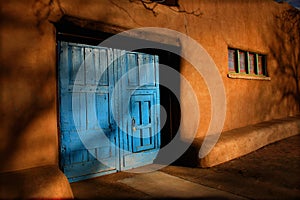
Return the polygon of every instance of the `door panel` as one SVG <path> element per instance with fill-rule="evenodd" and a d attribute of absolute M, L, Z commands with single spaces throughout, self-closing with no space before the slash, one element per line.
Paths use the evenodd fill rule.
<path fill-rule="evenodd" d="M 154 56 L 146 54 L 139 54 L 138 56 L 139 66 L 139 70 L 140 86 L 144 85 L 151 86 L 155 86 L 155 80 L 156 82 L 155 75 L 155 69 Z M 146 67 L 143 67 L 144 66 Z"/>
<path fill-rule="evenodd" d="M 151 113 L 151 106 L 153 106 L 154 99 L 153 95 L 134 95 L 131 99 L 131 112 L 132 120 L 131 127 L 132 125 L 131 132 L 131 133 L 133 137 L 133 152 L 137 152 L 145 150 L 153 149 L 155 145 L 154 144 L 155 127 L 155 123 L 151 123 L 151 121 L 153 122 L 154 114 Z"/>
<path fill-rule="evenodd" d="M 59 76 L 60 110 L 61 146 L 61 167 L 64 172 L 70 181 L 79 180 L 109 171 L 116 171 L 118 165 L 117 161 L 118 155 L 115 148 L 117 135 L 115 125 L 111 115 L 110 100 L 110 94 L 113 87 L 113 77 L 109 77 L 113 69 L 108 68 L 108 70 L 104 71 L 110 58 L 110 49 L 91 48 L 85 46 L 61 42 L 60 51 Z M 100 78 L 101 72 L 103 74 Z"/>
<path fill-rule="evenodd" d="M 138 89 L 144 89 L 142 88 L 143 86 L 145 90 L 152 89 L 159 90 L 159 85 L 157 84 L 159 80 L 158 73 L 159 73 L 158 66 L 158 56 L 151 55 L 140 53 L 135 53 L 131 52 L 126 54 L 127 65 L 122 73 L 123 74 L 128 73 L 127 78 L 128 78 L 128 82 L 126 86 L 125 87 L 126 89 L 130 89 L 138 87 L 141 87 Z"/>
<path fill-rule="evenodd" d="M 121 169 L 128 169 L 152 163 L 158 153 L 160 145 L 160 119 L 160 113 L 157 105 L 159 105 L 158 62 L 158 57 L 152 55 L 140 53 L 134 53 L 132 52 L 127 54 L 127 62 L 128 64 L 126 70 L 121 73 L 127 74 L 127 80 L 123 85 L 123 91 L 126 91 L 126 94 L 132 94 L 131 96 L 129 105 L 123 105 L 129 107 L 129 117 L 123 119 L 123 124 L 127 124 L 126 133 L 122 132 L 123 137 L 121 137 L 124 145 L 121 159 L 122 161 Z"/>

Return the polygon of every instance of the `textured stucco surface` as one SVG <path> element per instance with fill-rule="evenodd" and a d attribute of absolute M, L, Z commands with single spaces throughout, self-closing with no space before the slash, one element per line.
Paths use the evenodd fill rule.
<path fill-rule="evenodd" d="M 227 1 L 215 0 L 198 0 L 179 1 L 180 9 L 186 12 L 177 12 L 163 5 L 157 5 L 154 10 L 155 14 L 143 6 L 140 1 L 92 0 L 88 1 L 76 0 L 36 0 L 22 1 L 12 0 L 5 2 L 1 2 L 1 19 L 0 88 L 1 92 L 0 105 L 0 158 L 1 162 L 0 171 L 4 172 L 58 163 L 59 151 L 59 140 L 57 95 L 56 44 L 55 25 L 51 22 L 58 22 L 62 16 L 72 16 L 85 21 L 80 26 L 93 28 L 89 21 L 109 24 L 103 28 L 97 26 L 93 27 L 100 31 L 109 31 L 109 25 L 123 27 L 124 30 L 132 28 L 149 26 L 169 28 L 187 34 L 201 44 L 211 56 L 219 69 L 226 91 L 227 110 L 224 131 L 242 127 L 264 121 L 296 115 L 298 111 L 298 105 L 294 97 L 297 84 L 288 70 L 278 70 L 284 67 L 293 66 L 295 59 L 291 53 L 297 51 L 298 43 L 289 43 L 289 38 L 276 27 L 278 23 L 276 16 L 285 9 L 291 8 L 286 4 L 279 4 L 271 0 L 231 0 Z M 227 77 L 227 46 L 268 54 L 268 71 L 271 81 L 232 79 Z M 196 73 L 195 69 L 186 62 L 181 62 L 180 72 L 190 81 L 198 97 L 201 117 L 196 136 L 200 138 L 204 136 L 209 126 L 211 114 L 211 105 L 209 93 L 202 77 Z M 187 118 L 190 113 L 194 111 L 194 107 L 185 103 L 181 110 Z M 188 123 L 183 125 L 183 130 L 188 130 Z M 188 102 L 182 92 L 181 99 Z M 289 55 L 290 59 L 283 59 L 284 55 Z M 190 133 L 182 131 L 182 136 Z"/>
<path fill-rule="evenodd" d="M 294 135 L 300 134 L 300 116 L 296 117 L 292 117 L 278 120 L 273 120 L 241 128 L 236 129 L 229 131 L 223 133 L 217 143 L 207 156 L 201 159 L 199 163 L 201 167 L 211 167 L 245 155 L 271 143 L 281 140 Z M 202 144 L 198 144 L 199 146 Z"/>
<path fill-rule="evenodd" d="M 73 198 L 73 193 L 68 181 L 64 175 L 59 169 L 58 166 L 54 166 L 46 166 L 33 168 L 11 172 L 4 173 L 0 174 L 0 199 L 18 199 L 20 198 L 25 199 L 66 199 Z"/>

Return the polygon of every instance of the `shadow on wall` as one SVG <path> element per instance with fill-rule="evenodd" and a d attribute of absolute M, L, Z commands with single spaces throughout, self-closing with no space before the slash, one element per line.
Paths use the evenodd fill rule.
<path fill-rule="evenodd" d="M 28 153 L 35 151 L 36 152 L 40 151 L 40 147 L 44 145 L 48 146 L 47 138 L 42 141 L 37 141 L 41 136 L 33 136 L 31 132 L 40 132 L 34 128 L 38 127 L 39 120 L 46 117 L 53 110 L 55 103 L 55 85 L 48 83 L 55 83 L 55 72 L 54 68 L 49 68 L 49 62 L 44 50 L 40 49 L 41 42 L 42 38 L 37 35 L 35 29 L 31 29 L 31 22 L 26 19 L 17 19 L 14 14 L 10 15 L 1 16 L 1 42 L 1 70 L 0 74 L 1 86 L 1 106 L 0 110 L 1 120 L 1 151 L 0 155 L 1 163 L 0 171 L 10 169 L 11 162 L 16 163 L 16 158 L 21 158 L 25 160 L 31 156 L 26 154 L 26 158 L 23 157 L 24 153 L 22 147 L 31 149 Z M 32 142 L 25 140 L 28 132 L 31 136 Z M 43 55 L 46 58 L 42 59 Z"/>
<path fill-rule="evenodd" d="M 32 4 L 16 1 L 11 1 L 2 6 L 0 14 L 1 19 L 0 58 L 1 65 L 0 70 L 0 119 L 1 123 L 0 130 L 0 172 L 26 168 L 57 162 L 58 151 L 57 150 L 57 104 L 56 72 L 55 43 L 55 37 L 54 26 L 50 22 L 55 21 L 54 17 L 61 17 L 54 14 L 59 13 L 60 5 L 57 5 L 58 1 L 47 1 L 35 0 Z M 94 3 L 88 3 L 84 2 L 85 5 L 91 6 Z"/>
<path fill-rule="evenodd" d="M 300 81 L 299 83 L 300 75 L 300 48 L 299 50 L 300 42 L 300 11 L 294 8 L 289 8 L 279 13 L 274 15 L 274 22 L 272 36 L 273 39 L 269 45 L 269 49 L 271 58 L 275 60 L 277 66 L 273 75 L 279 83 L 275 85 L 279 88 L 274 88 L 274 94 L 281 90 L 281 95 L 278 103 L 282 105 L 287 109 L 288 115 L 295 115 L 295 111 L 299 113 L 300 109 Z"/>

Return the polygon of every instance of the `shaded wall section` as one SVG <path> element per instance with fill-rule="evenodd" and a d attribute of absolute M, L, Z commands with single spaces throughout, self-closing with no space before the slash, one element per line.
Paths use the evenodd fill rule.
<path fill-rule="evenodd" d="M 50 23 L 45 24 L 44 15 L 44 10 L 38 11 L 37 2 L 31 1 L 26 2 L 20 1 L 10 1 L 1 4 L 1 68 L 0 79 L 1 83 L 0 114 L 1 122 L 0 156 L 1 162 L 0 171 L 4 171 L 20 169 L 49 164 L 57 164 L 58 158 L 58 149 L 56 99 L 56 82 L 55 29 Z"/>

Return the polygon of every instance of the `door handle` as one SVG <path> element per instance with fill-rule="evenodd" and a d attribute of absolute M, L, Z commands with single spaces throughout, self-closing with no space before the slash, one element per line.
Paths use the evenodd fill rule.
<path fill-rule="evenodd" d="M 136 125 L 135 118 L 132 118 L 132 130 L 135 131 L 136 131 Z"/>

